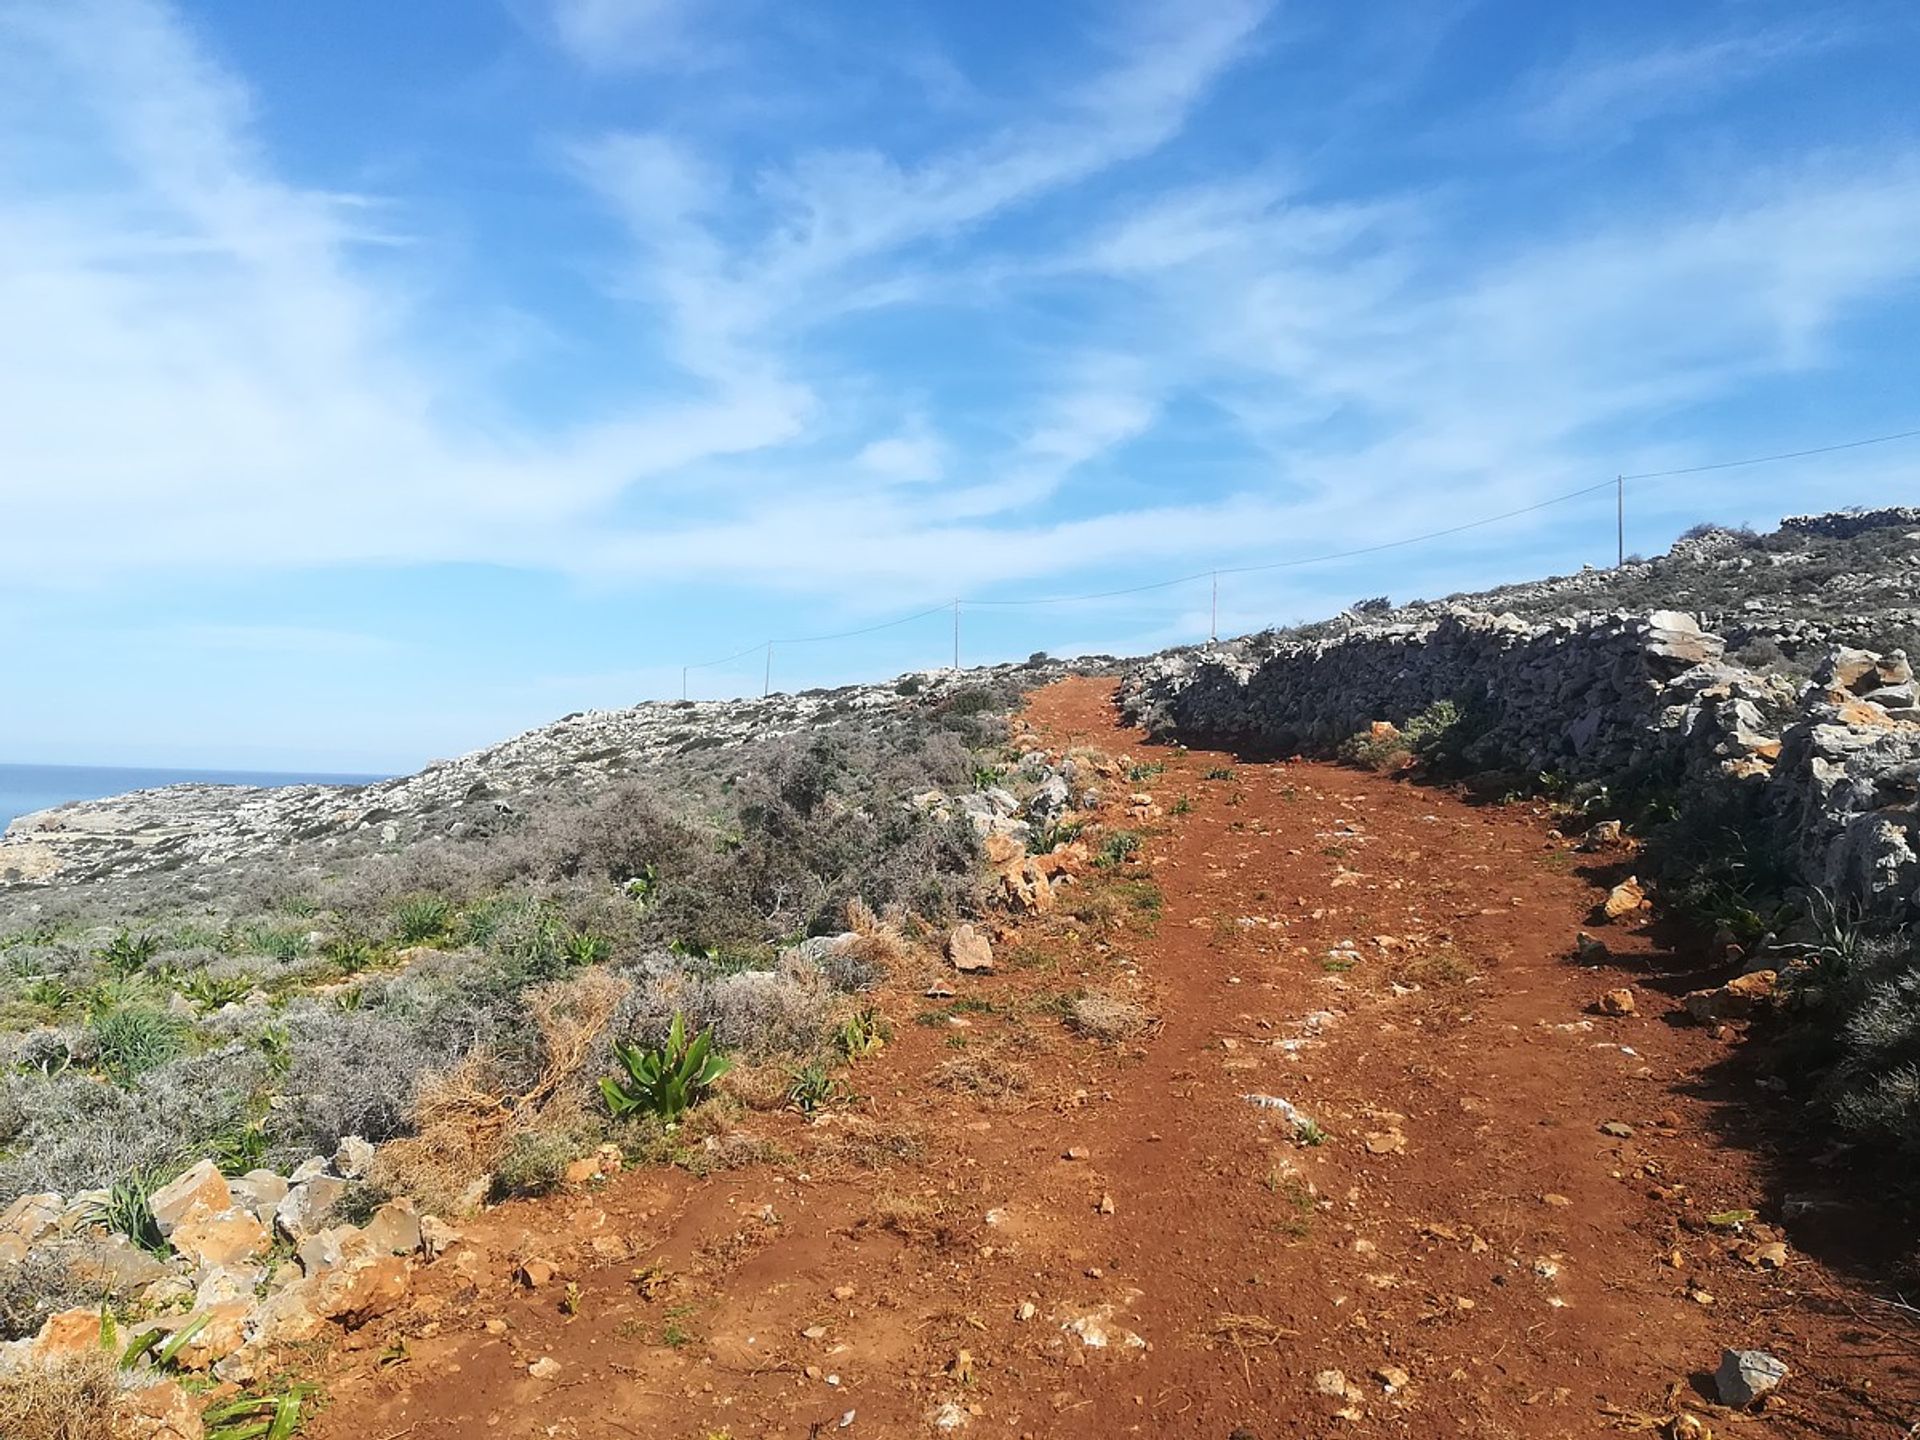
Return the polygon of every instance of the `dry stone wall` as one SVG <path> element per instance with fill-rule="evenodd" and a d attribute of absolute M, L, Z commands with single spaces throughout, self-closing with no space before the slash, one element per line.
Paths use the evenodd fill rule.
<path fill-rule="evenodd" d="M 1727 663 L 1724 640 L 1681 612 L 1613 613 L 1537 622 L 1457 608 L 1418 622 L 1361 624 L 1333 639 L 1293 640 L 1265 637 L 1214 649 L 1159 655 L 1132 670 L 1122 690 L 1129 717 L 1166 737 L 1286 752 L 1324 753 L 1377 720 L 1403 724 L 1439 700 L 1455 701 L 1468 715 L 1466 758 L 1480 767 L 1611 783 L 1652 772 L 1698 798 L 1722 788 L 1753 787 L 1802 880 L 1889 910 L 1920 910 L 1920 705 L 1906 656 L 1836 648 L 1809 684 Z"/>

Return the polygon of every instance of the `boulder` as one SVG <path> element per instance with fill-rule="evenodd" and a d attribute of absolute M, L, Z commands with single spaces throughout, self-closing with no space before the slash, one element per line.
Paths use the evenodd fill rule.
<path fill-rule="evenodd" d="M 275 1225 L 287 1237 L 296 1241 L 324 1227 L 327 1215 L 346 1193 L 348 1186 L 347 1181 L 320 1174 L 293 1185 L 275 1209 Z"/>
<path fill-rule="evenodd" d="M 174 1380 L 164 1379 L 147 1385 L 122 1391 L 113 1403 L 112 1432 L 121 1440 L 203 1440 L 204 1432 L 199 1401 Z"/>
<path fill-rule="evenodd" d="M 375 1147 L 368 1141 L 358 1136 L 348 1136 L 341 1140 L 333 1158 L 333 1167 L 336 1174 L 347 1179 L 362 1179 L 369 1171 L 375 1158 Z"/>
<path fill-rule="evenodd" d="M 1643 888 L 1635 876 L 1613 887 L 1602 907 L 1608 920 L 1617 922 L 1630 918 L 1650 908 L 1650 903 Z"/>
<path fill-rule="evenodd" d="M 237 1203 L 241 1204 L 264 1222 L 271 1223 L 276 1208 L 286 1196 L 290 1188 L 289 1181 L 270 1170 L 256 1169 L 239 1178 L 229 1182 L 229 1187 Z"/>
<path fill-rule="evenodd" d="M 217 1269 L 232 1266 L 265 1252 L 271 1244 L 271 1233 L 252 1212 L 240 1206 L 233 1206 L 223 1212 L 204 1215 L 195 1213 L 174 1227 L 170 1240 L 174 1250 L 202 1269 Z"/>
<path fill-rule="evenodd" d="M 42 1237 L 59 1223 L 64 1210 L 61 1196 L 53 1191 L 20 1195 L 0 1215 L 0 1235 L 13 1236 L 28 1244 Z"/>
<path fill-rule="evenodd" d="M 367 1243 L 376 1254 L 408 1255 L 421 1251 L 423 1240 L 422 1220 L 411 1200 L 401 1198 L 384 1204 L 377 1209 L 363 1232 Z M 595 1156 L 596 1170 L 604 1163 L 604 1156 Z"/>
<path fill-rule="evenodd" d="M 226 1180 L 211 1160 L 203 1160 L 149 1197 L 149 1205 L 161 1234 L 169 1238 L 177 1226 L 190 1219 L 222 1214 L 233 1208 L 234 1200 Z"/>

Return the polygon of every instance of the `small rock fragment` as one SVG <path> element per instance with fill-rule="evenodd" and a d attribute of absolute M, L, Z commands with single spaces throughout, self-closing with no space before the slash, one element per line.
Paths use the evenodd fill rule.
<path fill-rule="evenodd" d="M 1604 913 L 1608 919 L 1616 922 L 1636 915 L 1650 907 L 1650 903 L 1643 888 L 1635 877 L 1629 877 L 1610 891 L 1603 907 Z"/>
<path fill-rule="evenodd" d="M 1601 1014 L 1614 1017 L 1633 1016 L 1636 1012 L 1636 1000 L 1633 990 L 1624 987 L 1604 993 L 1597 1002 L 1597 1008 Z"/>
<path fill-rule="evenodd" d="M 1764 1351 L 1725 1349 L 1715 1376 L 1716 1386 L 1722 1403 L 1737 1409 L 1744 1409 L 1782 1384 L 1791 1372 L 1784 1362 Z"/>
<path fill-rule="evenodd" d="M 528 1365 L 529 1373 L 535 1378 L 544 1380 L 551 1379 L 558 1375 L 562 1368 L 559 1363 L 550 1357 L 544 1356 Z"/>
<path fill-rule="evenodd" d="M 994 968 L 994 960 L 990 941 L 970 923 L 962 923 L 950 933 L 947 948 L 949 958 L 957 971 L 964 973 L 991 973 Z"/>

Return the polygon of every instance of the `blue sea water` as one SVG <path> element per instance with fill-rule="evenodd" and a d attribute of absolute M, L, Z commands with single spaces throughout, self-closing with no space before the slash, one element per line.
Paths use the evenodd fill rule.
<path fill-rule="evenodd" d="M 108 767 L 10 764 L 0 763 L 0 831 L 15 817 L 71 801 L 104 797 L 136 790 L 186 782 L 270 786 L 309 783 L 359 784 L 386 777 L 272 772 L 189 770 L 130 767 Z"/>

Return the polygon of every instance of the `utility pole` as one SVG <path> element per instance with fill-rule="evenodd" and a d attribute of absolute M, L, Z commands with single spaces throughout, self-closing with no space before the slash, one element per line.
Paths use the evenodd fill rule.
<path fill-rule="evenodd" d="M 688 697 L 688 666 L 682 666 L 682 702 L 686 701 Z"/>
<path fill-rule="evenodd" d="M 953 669 L 957 672 L 960 667 L 960 650 L 961 600 L 956 598 L 953 603 Z"/>
<path fill-rule="evenodd" d="M 1218 571 L 1212 573 L 1212 598 L 1210 628 L 1210 644 L 1217 643 L 1218 599 Z"/>
<path fill-rule="evenodd" d="M 1617 543 L 1617 568 L 1623 568 L 1625 552 L 1624 547 L 1624 480 L 1622 475 L 1617 474 L 1616 479 Z"/>
<path fill-rule="evenodd" d="M 773 650 L 773 645 L 770 640 L 765 647 L 765 666 L 763 684 L 763 698 L 770 696 L 771 661 Z"/>

